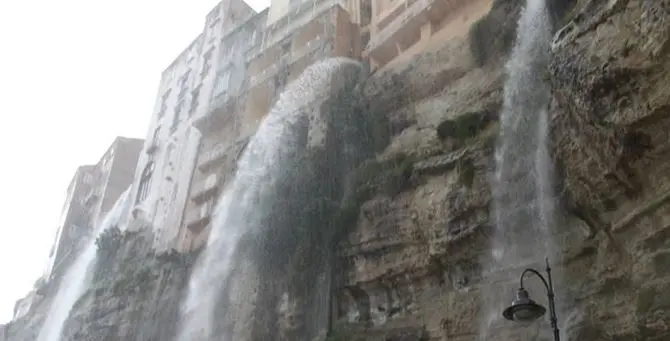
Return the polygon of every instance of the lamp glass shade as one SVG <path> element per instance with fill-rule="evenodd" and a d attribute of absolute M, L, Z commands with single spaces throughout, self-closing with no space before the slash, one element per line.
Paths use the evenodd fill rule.
<path fill-rule="evenodd" d="M 510 306 L 503 311 L 503 315 L 507 320 L 523 322 L 533 321 L 543 316 L 546 312 L 546 308 L 536 303 L 536 302 L 529 298 L 528 292 L 524 288 L 519 288 L 516 294 L 516 297 Z"/>

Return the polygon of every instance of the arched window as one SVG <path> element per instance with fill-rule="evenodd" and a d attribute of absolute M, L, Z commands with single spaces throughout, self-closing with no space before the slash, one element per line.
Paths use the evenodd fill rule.
<path fill-rule="evenodd" d="M 150 189 L 151 183 L 154 167 L 154 161 L 150 161 L 145 167 L 141 175 L 139 186 L 136 198 L 136 203 L 140 203 L 144 201 L 148 195 Z"/>

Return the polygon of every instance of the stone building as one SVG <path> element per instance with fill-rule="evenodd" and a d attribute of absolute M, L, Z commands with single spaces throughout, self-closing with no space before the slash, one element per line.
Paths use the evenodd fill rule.
<path fill-rule="evenodd" d="M 394 0 L 371 0 L 371 21 L 363 39 L 366 43 L 362 55 L 370 61 L 371 68 L 375 69 L 386 65 L 394 61 L 406 59 L 424 50 L 431 41 L 437 41 L 444 42 L 456 36 L 466 36 L 471 24 L 489 12 L 493 2 L 492 0 L 406 0 L 402 1 Z"/>
<path fill-rule="evenodd" d="M 356 59 L 360 58 L 360 9 L 357 2 L 352 1 L 352 4 L 331 0 L 317 0 L 292 3 L 288 4 L 283 1 L 273 1 L 269 9 L 268 20 L 262 43 L 248 52 L 248 74 L 247 87 L 242 126 L 248 131 L 254 131 L 277 98 L 287 83 L 299 76 L 306 67 L 317 61 L 330 57 L 348 57 Z"/>
<path fill-rule="evenodd" d="M 66 199 L 62 210 L 61 219 L 46 270 L 46 278 L 58 278 L 73 260 L 82 245 L 83 237 L 93 234 L 100 225 L 105 215 L 112 207 L 120 196 L 132 182 L 139 155 L 144 142 L 140 139 L 117 137 L 96 165 L 79 166 L 68 187 Z"/>
<path fill-rule="evenodd" d="M 239 113 L 243 101 L 238 100 L 243 94 L 246 76 L 246 56 L 248 51 L 260 43 L 262 31 L 267 15 L 267 10 L 251 17 L 220 39 L 220 45 L 213 63 L 217 76 L 208 106 L 202 109 L 194 120 L 194 124 L 202 134 L 196 169 L 194 171 L 184 219 L 179 237 L 178 250 L 185 251 L 200 247 L 207 240 L 209 223 L 216 200 L 219 196 L 224 185 L 233 173 L 233 168 L 237 159 L 248 139 L 249 133 L 242 128 Z"/>
<path fill-rule="evenodd" d="M 203 31 L 175 60 L 163 73 L 147 139 L 131 194 L 134 202 L 129 226 L 136 229 L 150 224 L 155 236 L 154 245 L 159 252 L 178 248 L 178 240 L 200 144 L 201 134 L 193 124 L 194 120 L 205 115 L 210 106 L 210 102 L 220 100 L 221 89 L 227 88 L 231 75 L 226 69 L 229 65 L 220 64 L 221 55 L 231 52 L 222 48 L 222 37 L 255 14 L 254 10 L 241 0 L 232 0 L 219 3 L 207 16 Z"/>
<path fill-rule="evenodd" d="M 235 163 L 252 135 L 287 83 L 297 78 L 308 65 L 325 58 L 338 56 L 360 58 L 360 5 L 356 0 L 345 4 L 335 1 L 309 1 L 287 4 L 273 1 L 270 8 L 251 17 L 221 40 L 222 52 L 214 64 L 217 68 L 217 80 L 222 79 L 226 84 L 217 83 L 208 108 L 203 110 L 194 120 L 194 124 L 202 134 L 198 159 L 191 181 L 191 188 L 176 249 L 183 252 L 201 247 L 208 238 L 213 210 L 224 186 L 234 172 Z"/>

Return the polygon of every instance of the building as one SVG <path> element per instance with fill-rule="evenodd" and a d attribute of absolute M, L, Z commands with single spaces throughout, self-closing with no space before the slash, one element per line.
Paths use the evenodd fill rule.
<path fill-rule="evenodd" d="M 99 226 L 105 215 L 113 206 L 120 196 L 132 182 L 139 154 L 145 141 L 139 139 L 117 137 L 96 165 L 79 166 L 68 187 L 55 240 L 51 250 L 45 278 L 53 279 L 60 276 L 71 263 L 85 240 L 84 236 L 91 236 Z"/>
<path fill-rule="evenodd" d="M 239 114 L 244 103 L 238 99 L 242 98 L 246 76 L 246 59 L 247 51 L 260 44 L 263 30 L 268 11 L 266 10 L 253 16 L 221 38 L 221 52 L 214 64 L 217 74 L 224 74 L 225 83 L 217 83 L 208 107 L 203 109 L 195 119 L 194 124 L 202 134 L 196 168 L 192 178 L 184 219 L 179 234 L 177 249 L 182 252 L 197 248 L 206 242 L 209 232 L 209 223 L 216 200 L 220 196 L 222 188 L 234 172 L 233 168 L 248 139 L 249 133 L 242 128 Z"/>
<path fill-rule="evenodd" d="M 46 272 L 46 277 L 51 278 L 55 272 L 62 272 L 62 269 L 72 262 L 77 245 L 86 231 L 89 224 L 89 215 L 83 204 L 85 198 L 93 186 L 93 174 L 94 165 L 78 166 L 78 168 L 68 186 L 65 201 L 61 211 L 61 216 L 53 245 L 50 252 Z"/>
<path fill-rule="evenodd" d="M 207 114 L 210 106 L 219 106 L 227 91 L 236 80 L 244 76 L 234 72 L 234 64 L 228 56 L 236 53 L 221 43 L 228 34 L 257 13 L 241 0 L 225 0 L 218 4 L 207 16 L 203 31 L 163 73 L 146 143 L 132 192 L 134 203 L 130 225 L 136 228 L 149 224 L 154 232 L 156 249 L 160 252 L 178 248 L 179 235 L 200 145 L 201 133 L 194 125 L 194 121 L 208 122 Z"/>
<path fill-rule="evenodd" d="M 360 59 L 360 10 L 358 2 L 344 3 L 335 0 L 295 1 L 288 2 L 282 0 L 272 2 L 269 10 L 268 21 L 261 44 L 248 52 L 248 77 L 246 89 L 244 112 L 242 116 L 242 128 L 248 133 L 253 133 L 287 83 L 299 76 L 306 67 L 320 60 L 330 57 L 347 57 Z"/>
<path fill-rule="evenodd" d="M 163 73 L 145 147 L 140 159 L 132 194 L 134 199 L 132 213 L 135 229 L 150 224 L 155 234 L 155 247 L 159 252 L 173 249 L 183 252 L 199 248 L 206 242 L 210 229 L 209 225 L 217 199 L 232 174 L 237 160 L 247 142 L 287 84 L 299 76 L 308 65 L 330 57 L 347 57 L 355 59 L 368 59 L 372 68 L 379 68 L 423 50 L 430 42 L 468 33 L 470 24 L 489 11 L 492 0 L 405 0 L 274 0 L 268 10 L 257 13 L 242 0 L 223 0 L 207 15 L 203 31 Z"/>
<path fill-rule="evenodd" d="M 272 2 L 270 9 L 251 17 L 222 39 L 223 50 L 228 51 L 220 56 L 220 72 L 224 73 L 225 86 L 217 87 L 221 91 L 219 97 L 210 101 L 210 107 L 193 122 L 202 134 L 196 168 L 191 180 L 190 191 L 176 249 L 183 252 L 199 248 L 206 243 L 211 228 L 210 222 L 216 202 L 227 182 L 232 176 L 237 160 L 249 139 L 287 84 L 300 75 L 305 68 L 315 62 L 330 57 L 338 56 L 356 58 L 360 56 L 359 12 L 356 1 L 350 9 L 336 1 L 314 1 L 301 3 L 290 3 Z"/>
<path fill-rule="evenodd" d="M 423 50 L 433 41 L 443 42 L 453 37 L 466 35 L 472 23 L 487 14 L 492 5 L 493 0 L 371 0 L 371 21 L 366 32 L 370 38 L 364 37 L 365 45 L 362 57 L 369 59 L 372 69 L 380 68 L 392 62 L 407 58 Z"/>

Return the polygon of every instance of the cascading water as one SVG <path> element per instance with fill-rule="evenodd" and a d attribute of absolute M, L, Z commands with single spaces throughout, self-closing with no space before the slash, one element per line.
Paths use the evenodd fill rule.
<path fill-rule="evenodd" d="M 79 254 L 73 263 L 67 270 L 61 281 L 54 300 L 51 305 L 46 318 L 38 336 L 37 341 L 56 341 L 60 340 L 63 328 L 72 308 L 75 303 L 88 288 L 93 266 L 96 260 L 97 248 L 95 243 L 97 236 L 112 226 L 117 225 L 120 221 L 129 204 L 132 202 L 129 198 L 129 189 L 127 189 L 119 198 L 111 209 L 105 216 L 101 223 L 96 227 L 97 233 L 86 243 L 85 247 Z"/>
<path fill-rule="evenodd" d="M 259 128 L 239 160 L 236 174 L 219 199 L 212 222 L 212 229 L 206 250 L 201 256 L 191 277 L 187 297 L 182 308 L 182 323 L 178 337 L 179 341 L 223 340 L 221 335 L 214 335 L 212 320 L 217 302 L 235 263 L 234 255 L 241 238 L 248 232 L 258 232 L 275 202 L 286 199 L 275 195 L 276 185 L 285 172 L 290 171 L 288 166 L 305 144 L 304 124 L 304 108 L 309 104 L 327 96 L 332 75 L 341 67 L 347 65 L 360 65 L 355 61 L 343 58 L 333 58 L 316 63 L 309 67 L 293 82 L 288 85 Z"/>
<path fill-rule="evenodd" d="M 495 288 L 496 276 L 503 270 L 512 271 L 510 280 L 518 281 L 517 268 L 540 264 L 545 257 L 553 253 L 554 245 L 551 230 L 554 223 L 554 211 L 555 199 L 552 183 L 552 165 L 548 150 L 548 106 L 551 95 L 550 90 L 544 79 L 547 69 L 551 36 L 551 25 L 546 0 L 528 0 L 519 20 L 516 45 L 506 66 L 508 77 L 504 90 L 504 100 L 500 119 L 501 129 L 496 152 L 496 172 L 492 184 L 494 200 L 494 212 L 496 228 L 492 239 L 491 254 L 484 263 L 483 269 L 490 286 L 484 293 L 484 311 L 487 315 L 482 321 L 480 336 L 485 340 L 491 337 L 491 328 L 499 319 L 504 306 L 510 303 L 512 295 L 501 295 L 500 290 Z"/>

